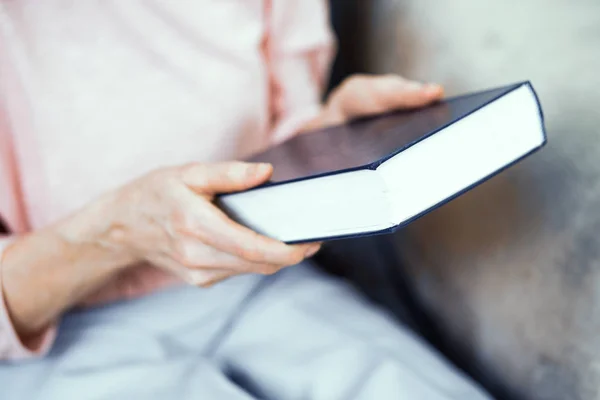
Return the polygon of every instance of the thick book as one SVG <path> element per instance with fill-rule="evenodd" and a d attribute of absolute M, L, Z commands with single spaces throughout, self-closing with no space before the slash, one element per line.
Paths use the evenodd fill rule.
<path fill-rule="evenodd" d="M 275 167 L 271 182 L 249 190 L 218 196 L 217 203 L 230 217 L 260 233 L 290 243 L 321 241 L 364 235 L 390 233 L 478 185 L 543 147 L 547 140 L 540 102 L 530 82 L 526 81 L 444 99 L 420 109 L 390 112 L 303 134 L 254 157 L 250 161 L 271 163 Z"/>

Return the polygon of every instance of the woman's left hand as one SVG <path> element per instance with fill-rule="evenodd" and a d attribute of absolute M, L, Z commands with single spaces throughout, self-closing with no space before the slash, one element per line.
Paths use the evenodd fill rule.
<path fill-rule="evenodd" d="M 302 131 L 309 131 L 343 123 L 353 119 L 363 117 L 397 109 L 408 109 L 421 107 L 441 99 L 445 92 L 440 85 L 409 80 L 397 75 L 378 75 L 374 76 L 362 75 L 354 75 L 347 79 L 333 91 L 327 100 L 320 115 L 306 125 Z"/>

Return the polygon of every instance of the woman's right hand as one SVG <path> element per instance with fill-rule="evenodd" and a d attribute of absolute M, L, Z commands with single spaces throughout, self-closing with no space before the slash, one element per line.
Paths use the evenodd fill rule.
<path fill-rule="evenodd" d="M 214 164 L 194 164 L 157 170 L 132 182 L 108 196 L 108 206 L 102 226 L 91 239 L 101 246 L 124 255 L 129 259 L 137 261 L 146 261 L 170 271 L 190 283 L 201 286 L 207 286 L 233 275 L 244 273 L 271 274 L 286 266 L 295 265 L 318 251 L 320 244 L 289 245 L 261 235 L 229 219 L 212 201 L 216 194 L 248 189 L 267 181 L 273 172 L 269 164 L 252 164 L 240 162 L 227 162 Z"/>
<path fill-rule="evenodd" d="M 51 226 L 13 238 L 0 259 L 0 302 L 3 297 L 15 330 L 27 347 L 34 349 L 41 343 L 39 333 L 63 312 L 95 291 L 127 267 L 146 261 L 170 271 L 193 285 L 207 286 L 233 275 L 245 273 L 271 274 L 283 267 L 298 263 L 318 250 L 319 243 L 291 246 L 261 235 L 232 221 L 212 203 L 213 197 L 219 193 L 232 192 L 253 187 L 269 179 L 273 169 L 268 165 L 233 162 L 216 164 L 196 164 L 162 169 L 150 173 L 92 202 L 85 207 Z"/>

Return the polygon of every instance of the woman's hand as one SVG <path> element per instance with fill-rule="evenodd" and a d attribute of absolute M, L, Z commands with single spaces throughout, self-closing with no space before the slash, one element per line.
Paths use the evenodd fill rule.
<path fill-rule="evenodd" d="M 271 274 L 286 266 L 294 265 L 317 252 L 319 244 L 298 245 L 292 246 L 261 235 L 232 221 L 211 202 L 216 194 L 245 190 L 267 181 L 273 172 L 269 164 L 253 164 L 238 162 L 216 164 L 196 164 L 159 170 L 151 173 L 133 182 L 110 196 L 110 210 L 105 225 L 90 239 L 114 252 L 121 253 L 136 261 L 146 261 L 170 271 L 190 283 L 201 286 L 207 286 L 233 275 L 245 273 Z M 77 235 L 71 240 L 78 241 Z"/>
<path fill-rule="evenodd" d="M 271 274 L 283 267 L 295 264 L 319 250 L 319 243 L 291 246 L 260 235 L 232 221 L 211 202 L 215 194 L 246 189 L 268 180 L 273 168 L 268 165 L 232 162 L 217 164 L 197 164 L 158 170 L 94 201 L 76 213 L 49 227 L 17 238 L 4 252 L 0 279 L 9 313 L 17 331 L 30 348 L 35 348 L 39 338 L 36 334 L 66 310 L 97 290 L 128 266 L 147 261 L 174 273 L 194 285 L 207 286 L 233 275 L 245 273 Z"/>
<path fill-rule="evenodd" d="M 408 109 L 422 107 L 443 98 L 444 90 L 439 84 L 426 84 L 409 80 L 397 75 L 380 75 L 376 76 L 356 75 L 347 79 L 333 91 L 327 100 L 320 115 L 304 127 L 303 131 L 313 130 L 343 123 L 353 119 L 363 117 L 397 109 Z"/>

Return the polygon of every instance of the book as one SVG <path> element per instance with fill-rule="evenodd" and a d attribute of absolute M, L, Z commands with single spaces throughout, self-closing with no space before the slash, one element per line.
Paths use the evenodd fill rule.
<path fill-rule="evenodd" d="M 542 109 L 537 95 L 529 80 L 512 84 L 446 98 L 423 108 L 389 112 L 302 134 L 253 157 L 249 161 L 270 163 L 275 167 L 271 181 L 249 190 L 219 195 L 216 202 L 232 219 L 260 233 L 288 243 L 323 241 L 366 235 L 391 233 L 489 179 L 543 147 L 547 140 Z"/>

